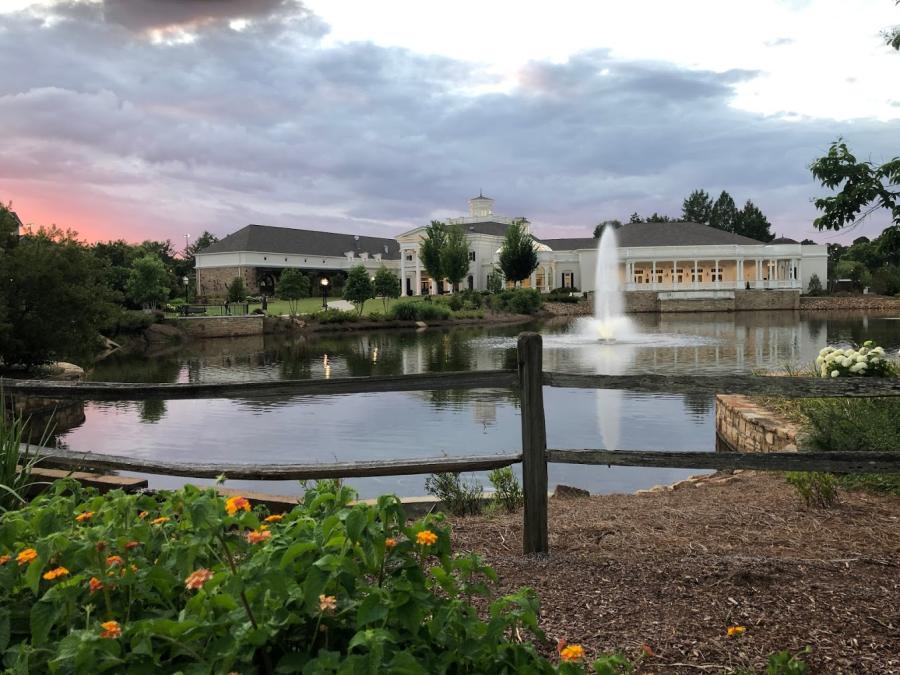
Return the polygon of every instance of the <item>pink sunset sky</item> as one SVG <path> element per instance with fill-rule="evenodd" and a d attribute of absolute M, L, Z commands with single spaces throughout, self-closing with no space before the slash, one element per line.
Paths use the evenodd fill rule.
<path fill-rule="evenodd" d="M 637 1 L 633 3 L 481 3 L 465 0 L 440 6 L 408 0 L 367 3 L 350 0 L 72 0 L 37 3 L 8 0 L 0 4 L 0 201 L 10 202 L 25 223 L 76 229 L 85 240 L 167 238 L 182 247 L 185 235 L 209 230 L 221 236 L 253 223 L 389 236 L 442 217 L 460 215 L 479 188 L 495 199 L 497 213 L 528 216 L 538 236 L 588 236 L 598 221 L 656 212 L 679 217 L 682 201 L 694 188 L 730 192 L 740 207 L 749 198 L 768 216 L 777 234 L 826 242 L 877 234 L 888 220 L 878 217 L 846 234 L 815 232 L 813 198 L 822 194 L 807 166 L 841 136 L 860 158 L 881 162 L 898 153 L 900 100 L 891 86 L 900 71 L 900 55 L 883 44 L 879 32 L 900 21 L 900 8 L 888 0 L 833 1 L 767 0 L 751 3 Z"/>

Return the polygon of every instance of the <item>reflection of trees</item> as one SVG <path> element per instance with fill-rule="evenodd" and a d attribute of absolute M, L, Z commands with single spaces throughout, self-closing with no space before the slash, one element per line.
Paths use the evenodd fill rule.
<path fill-rule="evenodd" d="M 821 333 L 822 328 L 826 325 L 822 319 L 810 317 L 807 321 L 810 336 L 813 341 L 817 342 Z"/>
<path fill-rule="evenodd" d="M 169 383 L 176 382 L 181 368 L 182 357 L 175 355 L 158 356 L 150 359 L 143 353 L 130 353 L 128 354 L 113 354 L 95 364 L 88 375 L 88 379 L 95 381 L 110 382 Z"/>
<path fill-rule="evenodd" d="M 159 421 L 163 418 L 166 412 L 166 402 L 162 399 L 147 399 L 140 403 L 139 415 L 141 420 L 148 423 L 155 423 Z"/>
<path fill-rule="evenodd" d="M 684 405 L 691 417 L 698 421 L 704 420 L 713 408 L 714 399 L 711 394 L 703 392 L 690 392 L 683 395 Z"/>

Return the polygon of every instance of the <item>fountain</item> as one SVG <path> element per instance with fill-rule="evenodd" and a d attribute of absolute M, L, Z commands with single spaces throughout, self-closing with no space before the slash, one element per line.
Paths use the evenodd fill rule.
<path fill-rule="evenodd" d="M 602 341 L 609 342 L 625 339 L 633 336 L 635 331 L 632 322 L 624 315 L 624 295 L 620 278 L 616 235 L 613 227 L 605 227 L 599 240 L 597 249 L 595 271 L 593 320 L 586 328 Z"/>

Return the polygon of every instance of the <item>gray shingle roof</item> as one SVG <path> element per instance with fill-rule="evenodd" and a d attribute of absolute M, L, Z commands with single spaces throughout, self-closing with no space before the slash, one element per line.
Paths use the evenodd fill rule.
<path fill-rule="evenodd" d="M 461 225 L 461 226 L 465 232 L 497 236 L 501 237 L 505 235 L 506 231 L 509 226 L 506 224 L 490 221 L 483 222 L 466 224 Z"/>
<path fill-rule="evenodd" d="M 670 222 L 666 223 L 628 223 L 616 231 L 619 247 L 626 247 L 726 245 L 759 245 L 765 243 L 743 236 L 717 229 L 703 224 L 688 222 Z M 591 238 L 573 238 L 571 239 L 545 239 L 539 240 L 555 251 L 595 248 L 598 240 Z"/>
<path fill-rule="evenodd" d="M 349 251 L 360 253 L 365 252 L 372 256 L 380 253 L 383 259 L 400 259 L 399 244 L 395 239 L 338 233 L 250 224 L 215 243 L 200 252 L 201 254 L 245 251 L 296 254 L 303 254 L 342 257 Z"/>

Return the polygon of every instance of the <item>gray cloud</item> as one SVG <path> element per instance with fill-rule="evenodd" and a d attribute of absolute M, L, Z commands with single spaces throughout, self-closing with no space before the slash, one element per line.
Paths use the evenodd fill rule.
<path fill-rule="evenodd" d="M 562 64 L 532 63 L 522 69 L 516 88 L 502 93 L 470 95 L 471 86 L 492 83 L 477 65 L 359 42 L 324 48 L 319 39 L 328 28 L 296 3 L 205 0 L 149 12 L 159 3 L 107 1 L 104 6 L 66 5 L 51 20 L 29 12 L 0 16 L 0 125 L 8 139 L 0 148 L 0 199 L 16 198 L 16 192 L 54 197 L 78 190 L 99 213 L 118 220 L 126 237 L 143 238 L 147 230 L 176 239 L 185 231 L 208 229 L 224 234 L 250 221 L 386 235 L 427 220 L 433 213 L 455 214 L 479 187 L 496 198 L 498 211 L 529 216 L 541 234 L 585 234 L 599 219 L 656 211 L 678 215 L 682 198 L 696 187 L 730 191 L 739 203 L 751 197 L 784 234 L 806 235 L 814 213 L 809 199 L 819 192 L 806 167 L 840 134 L 863 156 L 889 146 L 898 137 L 899 124 L 860 120 L 847 124 L 785 116 L 761 116 L 732 108 L 733 86 L 758 76 L 752 71 L 715 72 L 681 69 L 665 63 L 617 60 L 604 50 L 581 54 Z M 141 32 L 162 25 L 201 26 L 192 42 L 153 42 Z M 231 30 L 227 20 L 241 15 L 256 20 L 243 31 Z"/>

